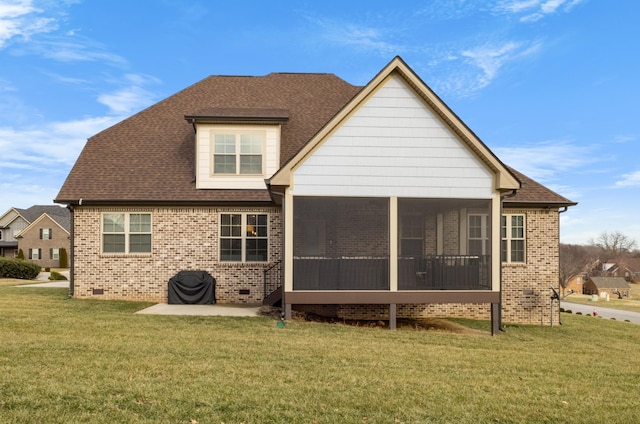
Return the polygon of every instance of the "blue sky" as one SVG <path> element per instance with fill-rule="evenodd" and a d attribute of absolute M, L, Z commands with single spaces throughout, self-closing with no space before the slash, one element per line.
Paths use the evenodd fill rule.
<path fill-rule="evenodd" d="M 35 204 L 51 204 L 88 137 L 146 107 L 210 75 L 263 75 L 273 72 L 331 72 L 353 84 L 364 85 L 395 56 L 399 54 L 503 161 L 579 204 L 562 215 L 561 238 L 564 243 L 586 243 L 603 232 L 620 231 L 640 242 L 640 109 L 636 101 L 640 96 L 639 1 L 537 0 L 323 1 L 259 1 L 225 2 L 173 0 L 0 0 L 0 215 L 13 206 L 25 208 Z"/>

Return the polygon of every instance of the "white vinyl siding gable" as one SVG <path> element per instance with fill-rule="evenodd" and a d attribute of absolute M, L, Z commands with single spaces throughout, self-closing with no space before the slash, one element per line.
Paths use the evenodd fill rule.
<path fill-rule="evenodd" d="M 468 148 L 416 95 L 399 77 L 393 77 L 347 119 L 343 125 L 335 130 L 294 172 L 293 195 L 394 196 L 444 198 L 490 198 L 493 194 L 493 176 Z"/>
<path fill-rule="evenodd" d="M 266 189 L 264 180 L 274 174 L 280 166 L 280 125 L 233 125 L 211 124 L 197 124 L 197 154 L 196 187 L 200 189 Z M 216 135 L 233 137 L 235 141 L 233 152 L 229 152 L 229 164 L 232 160 L 235 165 L 227 167 L 225 172 L 217 172 L 213 161 L 216 153 L 215 148 Z M 256 136 L 262 140 L 260 155 L 262 161 L 259 165 L 254 162 L 258 154 L 255 146 L 248 151 L 243 149 L 241 139 L 243 134 Z M 259 167 L 261 172 L 254 173 Z M 248 158 L 251 154 L 254 158 Z"/>

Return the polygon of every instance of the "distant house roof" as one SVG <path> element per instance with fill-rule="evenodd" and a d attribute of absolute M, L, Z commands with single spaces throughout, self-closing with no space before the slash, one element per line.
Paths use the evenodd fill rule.
<path fill-rule="evenodd" d="M 67 208 L 55 205 L 35 205 L 25 209 L 14 208 L 19 212 L 22 217 L 31 224 L 41 216 L 46 213 L 63 228 L 68 232 L 70 229 L 70 212 Z"/>
<path fill-rule="evenodd" d="M 195 189 L 195 160 L 194 123 L 203 122 L 229 123 L 238 122 L 268 122 L 281 124 L 280 165 L 286 164 L 362 91 L 363 87 L 352 85 L 332 74 L 290 73 L 272 73 L 265 76 L 211 76 L 183 90 L 95 135 L 89 139 L 54 202 L 73 204 L 178 204 L 272 203 L 268 189 L 239 190 L 221 189 Z M 566 206 L 576 204 L 512 169 L 508 169 L 524 186 L 513 197 L 504 199 L 507 205 L 520 206 Z"/>
<path fill-rule="evenodd" d="M 621 277 L 590 277 L 590 280 L 595 284 L 598 289 L 629 289 L 630 287 L 626 280 Z"/>

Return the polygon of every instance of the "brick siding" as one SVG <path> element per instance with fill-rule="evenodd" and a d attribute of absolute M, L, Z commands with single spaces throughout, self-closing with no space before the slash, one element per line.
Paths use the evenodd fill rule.
<path fill-rule="evenodd" d="M 90 297 L 167 302 L 167 281 L 180 270 L 205 270 L 216 278 L 216 295 L 219 303 L 259 303 L 263 298 L 263 271 L 281 258 L 282 222 L 279 208 L 250 209 L 246 208 L 137 208 L 133 209 L 80 207 L 75 210 L 75 297 Z M 550 286 L 558 287 L 558 235 L 559 215 L 557 210 L 527 209 L 505 209 L 504 214 L 525 214 L 526 230 L 526 262 L 522 264 L 502 264 L 502 321 L 508 323 L 549 325 L 551 318 Z M 217 260 L 218 244 L 218 221 L 219 213 L 269 213 L 269 261 L 265 263 L 222 263 Z M 112 212 L 151 212 L 153 225 L 152 232 L 153 245 L 151 254 L 123 255 L 101 254 L 101 213 Z M 426 305 L 398 305 L 397 317 L 458 317 L 478 319 L 490 319 L 490 306 L 482 304 L 430 304 Z M 295 305 L 294 309 L 301 310 L 348 319 L 388 319 L 388 305 Z M 445 231 L 447 238 L 457 245 L 457 216 L 445 217 Z M 239 295 L 240 289 L 249 289 L 250 295 Z M 425 220 L 426 228 L 434 226 L 433 220 Z M 102 289 L 103 294 L 95 295 L 93 289 Z M 445 245 L 447 252 L 453 247 Z"/>
<path fill-rule="evenodd" d="M 279 208 L 176 208 L 172 207 L 154 208 L 101 208 L 79 207 L 74 210 L 75 249 L 74 296 L 80 298 L 118 299 L 163 302 L 167 301 L 168 280 L 181 270 L 200 270 L 209 272 L 216 280 L 216 295 L 218 303 L 260 303 L 263 298 L 263 271 L 281 258 L 282 225 Z M 219 213 L 267 213 L 269 217 L 269 228 L 268 261 L 264 263 L 231 263 L 218 261 L 219 227 Z M 101 254 L 101 217 L 103 212 L 147 212 L 152 214 L 152 252 L 148 254 Z M 240 294 L 240 290 L 249 290 L 249 294 Z"/>

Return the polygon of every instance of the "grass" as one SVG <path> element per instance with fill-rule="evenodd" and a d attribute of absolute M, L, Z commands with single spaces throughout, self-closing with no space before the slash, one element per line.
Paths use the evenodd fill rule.
<path fill-rule="evenodd" d="M 1 281 L 0 294 L 0 422 L 5 423 L 268 423 L 622 423 L 640 422 L 637 382 L 640 375 L 640 328 L 634 324 L 563 314 L 564 326 L 548 327 L 508 325 L 506 332 L 494 338 L 488 334 L 489 323 L 457 320 L 456 324 L 474 328 L 462 334 L 443 331 L 419 331 L 404 327 L 398 331 L 297 321 L 278 329 L 273 319 L 134 315 L 149 304 L 117 301 L 67 300 L 67 289 L 12 288 L 12 282 Z"/>
<path fill-rule="evenodd" d="M 563 299 L 563 301 L 574 303 L 584 304 L 592 306 L 597 305 L 601 307 L 638 312 L 640 312 L 640 284 L 634 283 L 630 283 L 630 298 L 619 299 L 614 296 L 611 296 L 609 301 L 600 298 L 597 302 L 593 302 L 590 295 L 572 294 Z"/>

